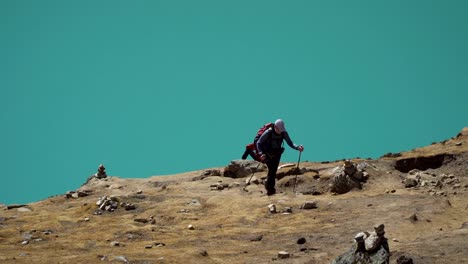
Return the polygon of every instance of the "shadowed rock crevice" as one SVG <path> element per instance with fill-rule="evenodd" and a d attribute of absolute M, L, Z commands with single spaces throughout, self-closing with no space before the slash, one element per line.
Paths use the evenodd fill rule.
<path fill-rule="evenodd" d="M 456 159 L 453 154 L 449 154 L 443 153 L 445 154 L 441 154 L 432 156 L 426 156 L 411 158 L 400 159 L 396 161 L 395 165 L 395 169 L 401 172 L 406 173 L 414 169 L 423 171 L 429 169 L 438 169 L 443 165 L 448 163 Z"/>

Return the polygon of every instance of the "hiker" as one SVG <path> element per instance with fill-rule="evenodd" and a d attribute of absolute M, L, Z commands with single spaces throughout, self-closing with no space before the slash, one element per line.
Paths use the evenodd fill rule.
<path fill-rule="evenodd" d="M 259 138 L 256 143 L 256 146 L 260 161 L 266 163 L 268 170 L 268 176 L 265 185 L 266 190 L 268 195 L 273 195 L 276 193 L 275 184 L 276 174 L 277 170 L 280 160 L 282 154 L 284 150 L 283 146 L 283 140 L 286 140 L 287 144 L 292 148 L 302 152 L 305 148 L 301 145 L 297 145 L 293 143 L 289 136 L 288 132 L 286 131 L 284 123 L 282 119 L 279 119 L 274 122 L 274 125 L 266 130 Z"/>

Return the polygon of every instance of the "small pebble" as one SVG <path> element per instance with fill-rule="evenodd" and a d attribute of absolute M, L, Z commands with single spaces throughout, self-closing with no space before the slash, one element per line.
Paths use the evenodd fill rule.
<path fill-rule="evenodd" d="M 279 252 L 278 253 L 278 257 L 281 259 L 289 258 L 290 256 L 291 255 L 287 252 L 285 251 L 281 251 Z"/>

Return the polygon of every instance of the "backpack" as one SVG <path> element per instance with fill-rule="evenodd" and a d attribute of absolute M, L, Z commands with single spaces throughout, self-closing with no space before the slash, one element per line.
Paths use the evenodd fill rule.
<path fill-rule="evenodd" d="M 255 146 L 258 140 L 264 132 L 270 128 L 273 128 L 274 127 L 274 123 L 268 123 L 266 124 L 258 130 L 258 131 L 254 139 L 253 145 L 254 144 L 255 144 Z"/>
<path fill-rule="evenodd" d="M 255 160 L 260 161 L 260 157 L 258 154 L 258 152 L 256 144 L 258 140 L 264 132 L 268 130 L 269 128 L 273 128 L 274 127 L 274 123 L 267 123 L 258 130 L 253 142 L 254 143 L 251 143 L 247 144 L 246 149 L 251 151 L 251 155 L 254 159 Z M 246 154 L 244 154 L 244 157 L 246 157 Z"/>

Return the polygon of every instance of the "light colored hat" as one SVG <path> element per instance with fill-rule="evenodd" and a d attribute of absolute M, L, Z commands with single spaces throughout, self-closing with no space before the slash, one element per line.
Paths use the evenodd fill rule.
<path fill-rule="evenodd" d="M 277 119 L 274 124 L 278 131 L 281 133 L 286 131 L 284 123 L 282 119 Z"/>

